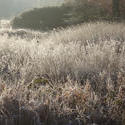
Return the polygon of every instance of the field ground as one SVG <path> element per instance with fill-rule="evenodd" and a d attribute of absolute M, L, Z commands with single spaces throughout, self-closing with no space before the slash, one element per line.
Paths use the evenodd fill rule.
<path fill-rule="evenodd" d="M 0 125 L 90 125 L 94 124 L 101 125 L 125 125 L 125 24 L 119 23 L 114 23 L 98 22 L 96 23 L 89 23 L 71 27 L 54 30 L 49 33 L 43 33 L 31 31 L 17 30 L 6 30 L 0 31 L 0 107 Z"/>

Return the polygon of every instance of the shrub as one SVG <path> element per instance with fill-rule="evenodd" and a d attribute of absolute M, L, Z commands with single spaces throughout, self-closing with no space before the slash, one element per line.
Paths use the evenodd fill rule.
<path fill-rule="evenodd" d="M 51 30 L 55 28 L 67 27 L 67 26 L 79 24 L 85 22 L 105 20 L 109 20 L 111 19 L 107 11 L 103 8 L 97 4 L 96 4 L 92 2 L 86 2 L 86 1 L 81 4 L 76 6 L 74 5 L 69 5 L 65 4 L 59 7 L 49 7 L 39 8 L 35 8 L 31 10 L 24 12 L 21 14 L 17 16 L 11 21 L 13 29 L 14 28 L 24 28 L 36 30 L 40 30 L 44 31 Z"/>
<path fill-rule="evenodd" d="M 72 9 L 71 13 L 70 11 L 71 16 L 70 18 L 71 22 L 69 23 L 74 24 L 79 24 L 84 22 L 95 21 L 108 20 L 112 18 L 109 18 L 109 15 L 106 9 L 105 9 L 98 4 L 94 2 L 84 0 L 80 2 L 76 1 L 75 3 L 67 5 L 70 6 Z"/>
<path fill-rule="evenodd" d="M 61 27 L 66 25 L 65 21 L 64 21 L 66 17 L 66 15 L 68 12 L 69 11 L 67 7 L 47 7 L 43 8 L 35 8 L 32 10 L 25 12 L 24 12 L 18 16 L 16 17 L 12 20 L 12 24 L 13 28 L 26 28 L 36 30 L 44 30 L 42 31 L 48 30 L 52 30 L 54 28 Z"/>

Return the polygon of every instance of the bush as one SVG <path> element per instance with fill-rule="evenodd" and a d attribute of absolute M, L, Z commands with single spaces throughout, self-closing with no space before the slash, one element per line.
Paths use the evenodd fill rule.
<path fill-rule="evenodd" d="M 89 2 L 85 0 L 83 0 L 83 2 L 82 0 L 80 4 L 77 0 L 76 2 L 71 4 L 71 3 L 67 6 L 70 6 L 72 9 L 71 13 L 71 17 L 70 19 L 72 24 L 77 24 L 85 22 L 94 21 L 104 20 L 105 18 L 105 20 L 109 19 L 109 16 L 107 10 L 106 10 L 98 4 L 94 2 Z M 65 7 L 67 5 L 66 3 Z"/>
<path fill-rule="evenodd" d="M 26 28 L 36 30 L 50 30 L 54 28 L 65 26 L 66 26 L 65 17 L 66 19 L 66 13 L 68 13 L 69 9 L 66 7 L 46 7 L 44 8 L 36 8 L 32 10 L 26 11 L 28 12 L 23 12 L 23 13 L 16 17 L 12 20 L 12 27 L 15 28 Z"/>
<path fill-rule="evenodd" d="M 14 28 L 24 28 L 36 30 L 41 30 L 45 31 L 47 30 L 51 30 L 55 28 L 64 27 L 90 21 L 105 20 L 109 19 L 109 16 L 106 10 L 98 5 L 90 2 L 84 2 L 86 3 L 77 6 L 71 5 L 69 5 L 65 4 L 59 7 L 53 7 L 37 8 L 24 12 L 18 16 L 16 17 L 11 21 L 13 29 Z"/>

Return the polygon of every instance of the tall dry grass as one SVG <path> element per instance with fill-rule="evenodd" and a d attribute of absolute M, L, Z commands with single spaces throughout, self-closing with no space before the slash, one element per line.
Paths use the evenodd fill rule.
<path fill-rule="evenodd" d="M 89 23 L 63 29 L 58 29 L 46 34 L 38 33 L 31 31 L 26 31 L 26 35 L 22 38 L 22 34 L 15 35 L 18 31 L 10 31 L 6 32 L 0 36 L 0 78 L 1 82 L 0 99 L 0 124 L 3 125 L 29 125 L 54 125 L 73 125 L 88 124 L 109 125 L 113 124 L 120 125 L 124 125 L 125 123 L 124 99 L 125 89 L 124 83 L 125 79 L 125 55 L 124 51 L 125 45 L 125 31 L 124 24 L 97 22 L 99 23 Z M 28 34 L 32 35 L 32 39 Z M 13 37 L 13 32 L 15 33 Z"/>

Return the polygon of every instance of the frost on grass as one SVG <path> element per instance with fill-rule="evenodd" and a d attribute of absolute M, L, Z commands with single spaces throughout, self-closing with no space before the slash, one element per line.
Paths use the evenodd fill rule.
<path fill-rule="evenodd" d="M 1 83 L 0 96 L 0 117 L 4 125 L 5 118 L 9 119 L 12 116 L 20 116 L 22 122 L 23 122 L 23 112 L 29 118 L 35 119 L 30 123 L 23 123 L 23 124 L 29 124 L 33 125 L 42 124 L 49 125 L 53 124 L 62 125 L 70 124 L 74 125 L 85 124 L 93 124 L 91 123 L 111 125 L 112 124 L 121 125 L 125 123 L 124 99 L 125 89 L 124 85 L 125 77 L 124 73 L 125 71 L 125 54 L 124 50 L 125 46 L 125 31 L 124 24 L 115 24 L 117 23 L 110 24 L 100 22 L 102 23 L 89 23 L 67 28 L 65 29 L 55 30 L 48 33 L 42 33 L 30 31 L 24 31 L 27 33 L 23 36 L 16 31 L 0 31 L 0 79 Z M 17 125 L 14 119 L 12 124 Z M 16 120 L 21 124 L 18 117 Z M 21 110 L 24 108 L 26 113 Z M 11 104 L 11 110 L 9 108 Z"/>

